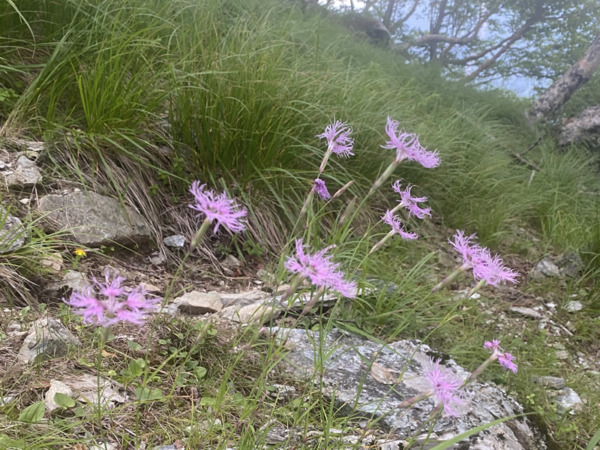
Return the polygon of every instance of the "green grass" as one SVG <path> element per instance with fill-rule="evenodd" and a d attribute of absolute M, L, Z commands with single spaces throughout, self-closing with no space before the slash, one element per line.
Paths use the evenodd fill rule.
<path fill-rule="evenodd" d="M 444 269 L 439 265 L 438 251 L 456 228 L 464 229 L 512 260 L 532 265 L 544 254 L 578 249 L 587 264 L 585 277 L 572 283 L 544 289 L 522 280 L 521 290 L 535 296 L 556 295 L 562 305 L 574 291 L 585 289 L 586 309 L 571 320 L 577 332 L 572 344 L 592 353 L 597 336 L 599 227 L 597 157 L 585 148 L 558 149 L 551 137 L 524 124 L 525 103 L 499 91 L 481 92 L 460 84 L 444 82 L 434 68 L 406 65 L 399 56 L 352 36 L 333 18 L 315 11 L 305 12 L 283 1 L 148 0 L 21 1 L 0 1 L 0 125 L 2 136 L 24 135 L 46 140 L 49 150 L 43 155 L 47 174 L 74 181 L 138 207 L 149 221 L 159 246 L 167 233 L 191 234 L 198 224 L 186 205 L 188 184 L 197 179 L 236 197 L 249 208 L 249 231 L 243 238 L 207 238 L 206 246 L 231 251 L 251 262 L 260 256 L 284 282 L 282 251 L 290 254 L 292 239 L 302 236 L 318 249 L 336 243 L 335 258 L 367 288 L 371 276 L 398 286 L 394 292 L 362 295 L 351 305 L 334 310 L 325 323 L 382 339 L 418 337 L 446 351 L 471 370 L 485 357 L 480 340 L 489 329 L 481 302 L 494 302 L 496 291 L 487 291 L 485 300 L 456 303 L 446 292 L 428 294 Z M 148 358 L 145 375 L 168 359 L 164 379 L 143 381 L 165 395 L 156 418 L 176 409 L 173 419 L 163 423 L 159 440 L 166 443 L 180 437 L 176 432 L 189 424 L 221 418 L 188 436 L 190 444 L 228 439 L 247 446 L 263 444 L 266 431 L 260 427 L 272 417 L 303 430 L 304 436 L 319 422 L 339 428 L 348 425 L 312 387 L 297 385 L 300 400 L 281 405 L 264 395 L 270 389 L 266 371 L 281 357 L 282 349 L 256 336 L 236 334 L 224 349 L 213 348 L 212 341 L 193 342 L 194 325 L 181 323 L 161 323 L 161 339 L 173 342 Z M 573 383 L 586 375 L 578 369 L 561 366 L 545 348 L 549 338 L 530 325 L 517 337 L 502 333 L 503 344 L 524 361 L 517 377 L 507 377 L 494 368 L 487 378 L 508 386 L 551 432 L 558 445 L 583 444 L 597 431 L 597 407 L 589 406 L 585 415 L 564 419 L 553 413 L 549 397 L 529 380 L 533 374 L 561 374 Z M 428 197 L 434 213 L 432 224 L 409 220 L 408 224 L 422 236 L 418 242 L 390 242 L 371 259 L 363 255 L 387 232 L 378 221 L 387 206 L 397 201 L 388 186 L 398 177 L 416 185 L 414 193 Z M 335 118 L 348 122 L 354 130 L 356 156 L 348 159 L 331 158 L 323 177 L 332 193 L 351 179 L 355 182 L 344 195 L 298 219 L 298 214 L 315 176 L 327 144 L 315 137 Z M 441 153 L 442 166 L 429 170 L 404 162 L 373 198 L 364 199 L 374 180 L 393 158 L 392 151 L 381 148 L 386 139 L 384 128 L 388 114 L 408 131 L 419 133 L 422 144 Z M 4 266 L 16 268 L 2 279 L 19 280 L 17 273 L 39 273 L 35 254 L 69 247 L 35 227 L 36 238 L 17 254 L 2 256 Z M 3 431 L 15 439 L 26 439 L 31 449 L 66 443 L 73 430 L 58 418 L 46 436 L 26 428 Z M 138 411 L 133 425 L 128 422 L 132 412 L 129 405 L 111 413 L 114 420 L 143 429 L 158 429 L 160 421 Z M 204 405 L 180 377 L 193 377 L 192 359 L 211 368 L 202 380 Z M 102 373 L 119 375 L 136 355 L 129 348 L 117 348 L 126 359 L 108 362 Z M 84 348 L 62 362 L 69 365 L 92 351 L 95 336 L 86 334 Z M 338 220 L 353 201 L 361 205 L 341 227 Z M 40 397 L 31 392 L 19 399 L 19 408 Z M 591 405 L 597 399 L 590 381 L 585 388 Z M 133 441 L 123 426 L 118 439 L 131 445 Z M 237 345 L 248 346 L 250 353 L 227 353 Z M 94 422 L 82 409 L 80 425 Z M 2 411 L 12 420 L 18 417 L 16 410 Z M 324 435 L 319 444 L 326 449 L 330 438 Z M 153 407 L 141 404 L 143 413 Z"/>

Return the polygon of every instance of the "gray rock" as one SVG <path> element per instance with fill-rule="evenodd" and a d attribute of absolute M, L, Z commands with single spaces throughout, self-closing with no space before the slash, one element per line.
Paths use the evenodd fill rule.
<path fill-rule="evenodd" d="M 555 353 L 557 359 L 562 360 L 568 360 L 570 357 L 568 351 L 564 350 L 557 350 Z"/>
<path fill-rule="evenodd" d="M 553 263 L 549 257 L 545 257 L 537 264 L 534 270 L 538 272 L 547 277 L 560 277 L 560 271 L 557 265 Z"/>
<path fill-rule="evenodd" d="M 102 377 L 98 380 L 97 376 L 92 374 L 82 373 L 83 374 L 70 375 L 61 379 L 61 382 L 69 388 L 73 394 L 73 398 L 87 403 L 91 403 L 98 406 L 98 399 L 104 408 L 114 408 L 117 403 L 123 404 L 127 402 L 129 397 L 124 386 L 113 380 Z M 98 397 L 98 386 L 100 389 L 100 400 Z"/>
<path fill-rule="evenodd" d="M 560 393 L 555 399 L 557 407 L 557 412 L 562 415 L 568 412 L 571 416 L 581 411 L 583 406 L 583 403 L 580 397 L 573 389 L 566 387 L 560 391 Z"/>
<path fill-rule="evenodd" d="M 81 345 L 80 341 L 59 321 L 49 317 L 39 319 L 32 324 L 29 334 L 25 339 L 19 352 L 17 357 L 19 361 L 28 364 L 32 364 L 57 357 L 63 356 L 67 354 L 69 345 L 77 346 Z"/>
<path fill-rule="evenodd" d="M 536 384 L 553 389 L 561 389 L 566 387 L 566 382 L 563 378 L 550 376 L 540 376 L 536 377 L 533 377 L 533 380 Z"/>
<path fill-rule="evenodd" d="M 279 314 L 282 311 L 279 309 L 261 302 L 259 302 L 254 304 L 248 305 L 241 308 L 231 307 L 226 308 L 227 311 L 223 310 L 222 317 L 241 323 L 246 324 L 252 323 L 258 325 L 263 324 L 271 320 Z"/>
<path fill-rule="evenodd" d="M 129 207 L 124 208 L 117 200 L 91 192 L 74 192 L 66 195 L 46 195 L 39 200 L 38 209 L 51 219 L 57 222 L 62 229 L 71 232 L 75 240 L 79 243 L 93 247 L 115 243 L 126 245 L 146 242 L 150 237 L 150 229 L 142 216 Z"/>
<path fill-rule="evenodd" d="M 579 311 L 583 309 L 583 304 L 579 301 L 570 301 L 566 304 L 565 309 L 570 312 L 575 312 Z"/>
<path fill-rule="evenodd" d="M 2 225 L 0 231 L 0 254 L 12 252 L 17 250 L 25 244 L 27 237 L 27 233 L 20 220 L 17 218 L 9 214 L 7 210 L 0 206 L 0 224 Z"/>
<path fill-rule="evenodd" d="M 178 310 L 183 313 L 191 315 L 199 315 L 209 313 L 215 313 L 223 309 L 223 304 L 220 295 L 216 293 L 204 293 L 193 291 L 174 299 L 173 303 L 177 305 Z"/>
<path fill-rule="evenodd" d="M 272 328 L 279 340 L 284 343 L 289 351 L 283 366 L 295 376 L 312 378 L 321 387 L 323 396 L 334 399 L 340 407 L 340 411 L 378 420 L 377 424 L 402 436 L 413 435 L 426 422 L 435 406 L 434 400 L 430 397 L 415 404 L 408 409 L 398 408 L 400 402 L 429 391 L 432 387 L 423 374 L 433 352 L 429 347 L 415 340 L 394 342 L 387 345 L 368 341 L 337 330 L 332 330 L 323 337 L 316 332 L 296 329 Z M 522 407 L 502 390 L 494 385 L 474 382 L 461 390 L 463 404 L 455 406 L 459 417 L 442 416 L 433 426 L 431 431 L 441 440 L 446 440 L 473 428 L 510 415 L 522 413 Z M 471 449 L 546 449 L 544 442 L 535 432 L 526 418 L 519 418 L 498 425 L 467 438 Z M 449 359 L 444 365 L 459 379 L 465 380 L 470 373 Z M 376 364 L 379 368 L 375 379 L 372 369 Z"/>
<path fill-rule="evenodd" d="M 50 283 L 47 287 L 47 291 L 60 291 L 64 290 L 81 292 L 85 290 L 92 285 L 85 275 L 80 272 L 72 270 L 66 272 L 61 281 Z M 65 293 L 68 297 L 69 292 Z"/>
<path fill-rule="evenodd" d="M 523 316 L 532 318 L 537 319 L 542 319 L 543 315 L 536 311 L 530 308 L 522 307 L 510 307 L 510 311 L 512 312 Z"/>
<path fill-rule="evenodd" d="M 269 294 L 261 290 L 257 289 L 251 289 L 253 290 L 236 293 L 225 293 L 227 292 L 220 293 L 222 300 L 224 306 L 226 307 L 234 305 L 242 307 L 252 304 L 269 297 Z"/>
<path fill-rule="evenodd" d="M 558 260 L 556 264 L 558 267 L 561 275 L 572 278 L 576 278 L 581 273 L 584 268 L 583 262 L 577 252 L 567 252 L 561 256 Z"/>
<path fill-rule="evenodd" d="M 173 235 L 165 238 L 164 238 L 163 242 L 165 246 L 179 248 L 184 246 L 185 244 L 185 237 L 182 235 Z"/>
<path fill-rule="evenodd" d="M 6 184 L 10 187 L 33 186 L 42 182 L 42 178 L 41 173 L 35 162 L 24 156 L 20 156 L 17 161 L 13 170 L 4 173 Z"/>

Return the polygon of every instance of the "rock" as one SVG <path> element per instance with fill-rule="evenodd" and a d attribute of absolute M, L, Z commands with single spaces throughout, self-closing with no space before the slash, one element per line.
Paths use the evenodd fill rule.
<path fill-rule="evenodd" d="M 225 293 L 227 292 L 220 293 L 224 308 L 225 307 L 235 305 L 241 307 L 249 305 L 266 298 L 269 297 L 269 294 L 259 289 L 251 289 L 253 290 L 236 293 Z"/>
<path fill-rule="evenodd" d="M 581 411 L 583 407 L 583 403 L 580 397 L 573 389 L 566 387 L 560 391 L 560 393 L 555 399 L 557 407 L 557 412 L 562 415 L 568 412 L 571 416 Z"/>
<path fill-rule="evenodd" d="M 38 209 L 49 218 L 57 222 L 61 229 L 69 231 L 77 242 L 92 247 L 98 247 L 115 243 L 126 245 L 146 242 L 150 237 L 150 229 L 142 216 L 129 207 L 124 208 L 117 200 L 91 192 L 75 192 L 65 195 L 49 194 L 39 200 Z"/>
<path fill-rule="evenodd" d="M 19 361 L 28 364 L 32 364 L 58 357 L 63 356 L 67 354 L 69 345 L 77 346 L 81 345 L 80 341 L 59 321 L 49 317 L 38 319 L 38 320 L 32 324 L 29 334 L 25 339 L 19 352 L 17 357 Z"/>
<path fill-rule="evenodd" d="M 81 292 L 85 290 L 92 285 L 85 275 L 78 271 L 68 270 L 61 280 L 62 281 L 51 283 L 47 286 L 47 291 L 65 291 L 65 296 L 70 295 L 70 292 L 73 291 Z"/>
<path fill-rule="evenodd" d="M 234 256 L 230 254 L 229 254 L 221 264 L 223 267 L 231 270 L 232 269 L 238 268 L 242 266 L 242 264 L 240 260 Z"/>
<path fill-rule="evenodd" d="M 546 277 L 560 277 L 560 272 L 558 266 L 552 262 L 552 261 L 549 257 L 545 257 L 538 263 L 531 273 L 532 278 L 538 280 L 542 280 Z"/>
<path fill-rule="evenodd" d="M 184 247 L 185 243 L 185 237 L 182 235 L 173 235 L 165 238 L 164 238 L 163 242 L 165 246 L 172 247 L 181 248 L 179 247 Z"/>
<path fill-rule="evenodd" d="M 234 319 L 246 324 L 251 323 L 259 325 L 272 320 L 280 311 L 280 310 L 265 304 L 255 304 L 246 306 L 240 309 Z"/>
<path fill-rule="evenodd" d="M 6 184 L 10 187 L 33 186 L 42 182 L 42 178 L 41 173 L 35 162 L 24 156 L 20 156 L 17 160 L 14 170 L 4 172 Z"/>
<path fill-rule="evenodd" d="M 166 257 L 161 253 L 157 251 L 158 252 L 153 252 L 152 256 L 149 257 L 150 262 L 158 266 L 166 262 Z"/>
<path fill-rule="evenodd" d="M 557 350 L 555 353 L 557 359 L 562 360 L 568 360 L 570 357 L 568 351 L 564 350 Z"/>
<path fill-rule="evenodd" d="M 536 319 L 542 319 L 543 315 L 536 311 L 530 308 L 522 307 L 510 307 L 510 311 L 520 315 Z"/>
<path fill-rule="evenodd" d="M 566 386 L 566 382 L 563 378 L 550 376 L 540 376 L 536 377 L 533 377 L 533 380 L 536 384 L 553 389 L 561 389 Z"/>
<path fill-rule="evenodd" d="M 58 274 L 62 270 L 63 260 L 61 253 L 51 253 L 44 256 L 40 259 L 40 263 L 42 267 L 43 267 L 49 271 Z"/>
<path fill-rule="evenodd" d="M 414 435 L 427 421 L 436 404 L 431 397 L 421 401 L 406 409 L 397 407 L 403 401 L 431 390 L 431 385 L 423 375 L 425 368 L 429 363 L 433 350 L 415 340 L 396 341 L 386 345 L 365 340 L 338 330 L 329 331 L 325 336 L 320 336 L 319 332 L 295 329 L 273 328 L 280 342 L 285 342 L 289 351 L 283 363 L 286 370 L 295 376 L 311 378 L 321 387 L 322 394 L 327 398 L 334 398 L 340 413 L 377 420 L 378 425 L 401 436 Z M 455 406 L 459 417 L 444 416 L 433 425 L 431 431 L 440 440 L 447 440 L 475 427 L 489 423 L 499 418 L 522 413 L 524 409 L 502 390 L 494 385 L 475 381 L 460 391 L 463 404 Z M 543 439 L 535 433 L 527 418 L 520 417 L 480 432 L 466 439 L 465 448 L 478 449 L 546 449 Z M 396 377 L 396 383 L 392 385 L 377 382 L 369 373 L 374 362 Z M 444 365 L 459 379 L 465 380 L 470 374 L 452 360 L 447 360 Z"/>
<path fill-rule="evenodd" d="M 72 391 L 74 399 L 78 399 L 84 402 L 98 405 L 98 382 L 100 390 L 100 402 L 103 408 L 114 408 L 117 403 L 123 404 L 129 400 L 124 386 L 114 380 L 110 380 L 102 377 L 98 380 L 97 376 L 84 373 L 83 374 L 73 375 L 63 377 L 61 381 L 65 385 Z"/>
<path fill-rule="evenodd" d="M 558 266 L 560 274 L 564 276 L 572 278 L 576 278 L 584 269 L 584 265 L 578 253 L 573 251 L 574 252 L 568 252 L 562 255 L 558 260 L 556 264 Z"/>
<path fill-rule="evenodd" d="M 173 303 L 177 305 L 178 310 L 183 313 L 191 315 L 199 315 L 209 313 L 215 313 L 221 311 L 223 308 L 223 304 L 220 295 L 216 293 L 203 293 L 196 291 L 192 291 L 174 299 Z"/>
<path fill-rule="evenodd" d="M 0 206 L 0 224 L 2 224 L 2 228 L 0 230 L 0 254 L 12 252 L 19 249 L 25 244 L 27 237 L 27 233 L 20 220 L 17 218 L 9 214 L 7 210 Z"/>
<path fill-rule="evenodd" d="M 579 311 L 583 309 L 583 304 L 579 301 L 570 301 L 566 304 L 565 309 L 570 312 L 575 312 Z"/>
<path fill-rule="evenodd" d="M 142 282 L 139 286 L 147 292 L 154 293 L 161 293 L 162 291 L 163 290 L 159 287 L 149 283 Z"/>
<path fill-rule="evenodd" d="M 46 392 L 45 397 L 46 410 L 50 412 L 61 407 L 54 401 L 54 397 L 56 393 L 64 394 L 70 397 L 73 397 L 73 391 L 67 385 L 60 381 L 52 379 L 50 382 L 50 389 Z"/>

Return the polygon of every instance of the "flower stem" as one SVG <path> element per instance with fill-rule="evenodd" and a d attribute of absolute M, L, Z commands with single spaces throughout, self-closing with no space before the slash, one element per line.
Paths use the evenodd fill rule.
<path fill-rule="evenodd" d="M 469 268 L 470 268 L 470 264 L 464 264 L 459 267 L 459 268 L 455 270 L 451 273 L 445 278 L 436 285 L 431 291 L 431 294 L 440 290 L 446 285 L 453 281 L 457 276 Z"/>
<path fill-rule="evenodd" d="M 307 212 L 309 204 L 310 204 L 314 196 L 314 189 L 311 189 L 305 201 L 299 214 L 299 219 Z"/>
<path fill-rule="evenodd" d="M 321 286 L 319 289 L 313 296 L 306 304 L 299 317 L 303 316 L 314 306 L 317 301 L 323 294 L 325 290 L 325 286 Z"/>
<path fill-rule="evenodd" d="M 212 220 L 208 218 L 206 218 L 203 222 L 200 228 L 196 233 L 193 238 L 191 245 L 191 249 L 194 249 L 201 241 L 207 230 L 209 226 L 212 222 Z"/>
<path fill-rule="evenodd" d="M 306 277 L 297 277 L 293 282 L 291 286 L 288 289 L 283 295 L 279 301 L 282 306 L 283 306 L 285 301 L 291 296 L 292 296 L 297 289 L 301 283 L 305 278 Z"/>
<path fill-rule="evenodd" d="M 369 255 L 370 255 L 378 249 L 391 237 L 395 234 L 395 230 L 392 230 L 378 242 L 372 247 L 368 254 Z"/>
<path fill-rule="evenodd" d="M 319 179 L 322 172 L 323 172 L 325 168 L 333 149 L 333 145 L 329 145 L 327 150 L 324 156 L 319 169 L 318 177 Z"/>
<path fill-rule="evenodd" d="M 486 280 L 484 279 L 482 279 L 469 291 L 468 292 L 464 298 L 464 299 L 468 299 L 469 298 L 486 284 Z"/>
<path fill-rule="evenodd" d="M 390 164 L 382 174 L 375 182 L 373 186 L 371 188 L 367 195 L 367 197 L 374 193 L 392 174 L 393 172 L 396 168 L 399 162 L 395 161 Z"/>

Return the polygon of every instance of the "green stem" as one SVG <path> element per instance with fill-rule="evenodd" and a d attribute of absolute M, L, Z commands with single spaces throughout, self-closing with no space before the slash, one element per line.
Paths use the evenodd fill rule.
<path fill-rule="evenodd" d="M 386 169 L 378 179 L 377 179 L 367 195 L 367 197 L 368 197 L 374 193 L 392 174 L 398 165 L 398 161 L 393 161 Z"/>
<path fill-rule="evenodd" d="M 458 275 L 462 273 L 466 270 L 471 267 L 469 264 L 464 264 L 459 267 L 459 268 L 455 270 L 446 277 L 435 286 L 431 291 L 431 294 L 440 290 L 446 285 L 453 281 Z"/>
<path fill-rule="evenodd" d="M 194 236 L 191 245 L 191 249 L 193 249 L 199 244 L 207 230 L 209 226 L 212 222 L 212 219 L 206 218 L 203 222 L 200 228 Z"/>

